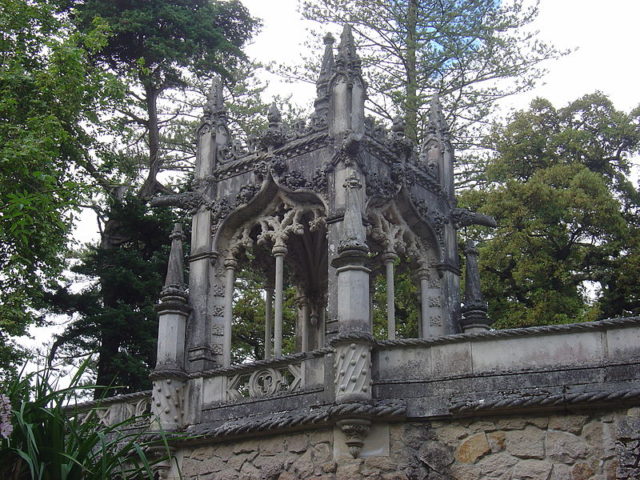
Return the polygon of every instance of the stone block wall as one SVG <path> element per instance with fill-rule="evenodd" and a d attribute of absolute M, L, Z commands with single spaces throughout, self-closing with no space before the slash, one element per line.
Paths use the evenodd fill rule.
<path fill-rule="evenodd" d="M 315 431 L 298 432 L 185 449 L 178 455 L 184 480 L 330 480 L 365 479 L 400 480 L 627 480 L 640 479 L 640 407 L 605 412 L 578 412 L 562 414 L 500 416 L 415 423 L 397 423 L 377 428 L 370 446 L 363 449 L 361 458 L 351 459 L 341 444 L 340 431 L 329 428 Z"/>

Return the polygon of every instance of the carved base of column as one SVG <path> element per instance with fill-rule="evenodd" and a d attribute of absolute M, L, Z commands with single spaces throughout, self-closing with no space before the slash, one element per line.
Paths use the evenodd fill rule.
<path fill-rule="evenodd" d="M 337 422 L 338 427 L 342 430 L 346 438 L 346 443 L 348 447 L 349 451 L 353 458 L 358 458 L 364 444 L 364 440 L 369 432 L 371 427 L 371 421 L 366 419 L 345 419 Z"/>
<path fill-rule="evenodd" d="M 183 427 L 184 419 L 184 403 L 186 384 L 184 378 L 184 374 L 181 375 L 176 372 L 164 372 L 155 372 L 151 375 L 153 382 L 151 411 L 154 418 L 152 422 L 152 428 L 156 430 L 164 430 L 166 431 L 177 430 Z"/>
<path fill-rule="evenodd" d="M 463 310 L 461 325 L 464 333 L 475 333 L 489 330 L 492 321 L 488 316 L 485 308 L 480 308 L 476 309 L 467 309 Z"/>

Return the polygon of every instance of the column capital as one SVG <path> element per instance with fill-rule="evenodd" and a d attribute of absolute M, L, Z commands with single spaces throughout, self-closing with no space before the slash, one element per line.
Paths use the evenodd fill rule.
<path fill-rule="evenodd" d="M 237 267 L 238 263 L 236 259 L 232 257 L 229 257 L 224 260 L 224 265 L 225 269 L 230 270 L 235 270 Z"/>
<path fill-rule="evenodd" d="M 399 257 L 395 252 L 391 251 L 386 251 L 381 255 L 381 259 L 386 263 L 391 262 L 395 262 Z"/>
<path fill-rule="evenodd" d="M 272 254 L 276 256 L 283 256 L 287 254 L 288 252 L 288 248 L 284 245 L 275 244 L 272 249 Z"/>

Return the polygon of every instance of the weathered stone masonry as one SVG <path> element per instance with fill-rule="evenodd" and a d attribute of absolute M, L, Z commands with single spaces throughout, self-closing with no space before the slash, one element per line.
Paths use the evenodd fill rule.
<path fill-rule="evenodd" d="M 313 116 L 287 128 L 274 105 L 268 113 L 269 126 L 262 136 L 244 141 L 230 136 L 220 84 L 214 85 L 198 134 L 198 151 L 192 192 L 154 199 L 155 204 L 187 206 L 193 214 L 188 283 L 183 278 L 182 228 L 176 225 L 166 281 L 159 306 L 158 363 L 152 375 L 153 391 L 108 400 L 97 407 L 100 420 L 107 425 L 151 407 L 150 434 L 167 431 L 175 460 L 156 466 L 160 478 L 200 480 L 247 479 L 430 479 L 573 480 L 640 479 L 640 318 L 613 319 L 581 324 L 492 331 L 480 288 L 475 245 L 466 245 L 465 298 L 461 301 L 457 228 L 472 224 L 495 226 L 494 219 L 456 207 L 454 191 L 454 153 L 437 95 L 432 101 L 429 128 L 419 147 L 405 138 L 403 121 L 396 118 L 390 132 L 364 116 L 366 89 L 350 29 L 345 27 L 338 49 L 327 35 Z M 237 272 L 248 267 L 263 273 L 265 306 L 265 359 L 237 365 L 231 363 L 234 288 Z M 401 270 L 413 273 L 421 315 L 417 338 L 397 338 L 393 282 Z M 283 292 L 287 284 L 297 287 L 297 353 L 283 356 Z M 377 274 L 387 281 L 387 339 L 375 339 L 372 334 L 371 293 Z"/>

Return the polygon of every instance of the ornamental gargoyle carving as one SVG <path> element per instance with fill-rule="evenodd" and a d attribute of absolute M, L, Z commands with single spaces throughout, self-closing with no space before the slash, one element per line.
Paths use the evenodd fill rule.
<path fill-rule="evenodd" d="M 451 219 L 456 229 L 466 226 L 475 225 L 487 226 L 493 228 L 498 227 L 494 217 L 474 212 L 464 208 L 454 208 L 451 212 Z"/>

